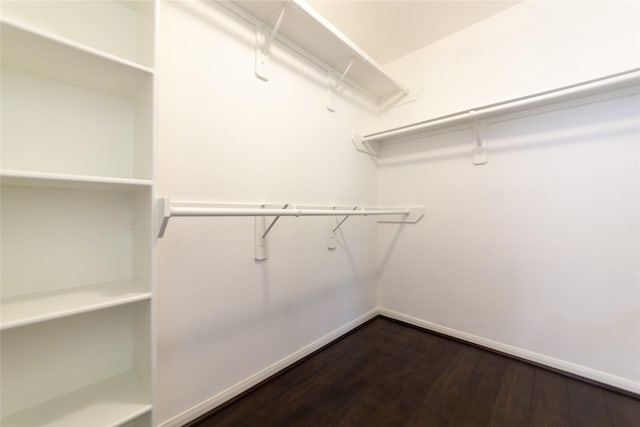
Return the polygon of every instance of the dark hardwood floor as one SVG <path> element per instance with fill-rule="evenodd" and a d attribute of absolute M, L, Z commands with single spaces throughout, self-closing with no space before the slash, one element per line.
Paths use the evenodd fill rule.
<path fill-rule="evenodd" d="M 190 423 L 189 427 L 238 426 L 552 426 L 589 426 L 640 427 L 640 400 L 573 379 L 520 361 L 379 317 L 223 408 Z"/>

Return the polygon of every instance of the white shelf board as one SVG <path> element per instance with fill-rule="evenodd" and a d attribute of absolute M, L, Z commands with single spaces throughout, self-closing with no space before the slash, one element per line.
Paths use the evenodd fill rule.
<path fill-rule="evenodd" d="M 152 406 L 148 397 L 133 372 L 126 372 L 56 398 L 14 414 L 9 415 L 0 419 L 0 423 L 3 427 L 26 426 L 57 427 L 82 426 L 113 426 L 123 424 L 150 411 Z"/>
<path fill-rule="evenodd" d="M 44 292 L 4 298 L 0 302 L 0 329 L 4 330 L 12 328 L 101 309 L 135 302 L 151 298 L 151 292 L 143 289 L 141 284 L 132 280 L 121 280 Z"/>
<path fill-rule="evenodd" d="M 55 188 L 78 189 L 115 190 L 122 190 L 127 188 L 138 189 L 150 188 L 152 185 L 152 180 L 90 176 L 38 172 L 11 170 L 4 170 L 0 171 L 0 183 L 4 186 L 16 186 L 45 188 L 50 187 Z"/>
<path fill-rule="evenodd" d="M 230 3 L 269 27 L 273 28 L 283 6 L 287 3 L 287 8 L 278 33 L 294 43 L 341 74 L 348 64 L 350 59 L 354 59 L 354 63 L 348 72 L 346 80 L 354 83 L 376 97 L 380 103 L 407 90 L 384 72 L 378 63 L 305 3 L 297 0 L 281 1 L 246 1 L 222 1 L 221 4 L 226 5 Z"/>
<path fill-rule="evenodd" d="M 4 67 L 12 68 L 43 77 L 123 97 L 134 98 L 139 90 L 153 73 L 151 69 L 129 61 L 51 34 L 34 29 L 4 19 L 0 21 L 1 59 Z"/>

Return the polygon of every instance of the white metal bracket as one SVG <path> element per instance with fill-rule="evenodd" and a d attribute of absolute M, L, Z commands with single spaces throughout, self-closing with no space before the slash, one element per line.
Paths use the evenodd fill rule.
<path fill-rule="evenodd" d="M 269 69 L 270 47 L 277 34 L 283 19 L 286 8 L 286 2 L 280 11 L 278 18 L 274 27 L 269 32 L 269 27 L 261 24 L 256 27 L 256 38 L 255 61 L 255 73 L 257 77 L 265 81 L 269 81 Z"/>
<path fill-rule="evenodd" d="M 421 206 L 419 207 L 412 207 L 406 208 L 409 210 L 409 214 L 399 215 L 379 220 L 378 223 L 393 223 L 412 224 L 416 224 L 422 219 L 425 214 L 425 208 Z"/>
<path fill-rule="evenodd" d="M 474 165 L 485 165 L 488 161 L 488 149 L 485 137 L 486 133 L 486 123 L 483 121 L 479 121 L 477 117 L 476 112 L 473 110 L 469 112 L 472 119 L 473 125 L 473 131 L 474 137 L 472 153 L 472 161 Z"/>
<path fill-rule="evenodd" d="M 421 95 L 423 91 L 423 87 L 416 87 L 414 88 L 409 88 L 404 92 L 400 92 L 383 101 L 378 108 L 378 112 L 384 112 L 409 103 L 415 102 Z"/>
<path fill-rule="evenodd" d="M 335 217 L 328 217 L 328 249 L 331 250 L 335 250 L 337 246 L 337 238 L 336 233 L 332 230 L 334 230 L 336 225 L 337 225 L 337 218 Z"/>
<path fill-rule="evenodd" d="M 266 229 L 266 217 L 262 217 L 254 216 L 255 226 L 255 253 L 254 257 L 255 261 L 263 261 L 268 259 L 268 253 L 267 248 L 266 239 L 262 237 Z"/>
<path fill-rule="evenodd" d="M 334 69 L 329 70 L 328 75 L 328 86 L 327 105 L 327 109 L 331 112 L 335 112 L 336 95 L 339 88 L 353 64 L 355 59 L 351 58 L 349 63 L 341 75 L 339 76 L 337 71 Z"/>
<path fill-rule="evenodd" d="M 337 240 L 336 233 L 340 226 L 350 217 L 345 215 L 339 222 L 337 217 L 329 217 L 329 226 L 328 249 L 332 250 L 336 248 Z M 357 206 L 353 208 L 354 211 L 357 210 Z"/>
<path fill-rule="evenodd" d="M 167 225 L 169 220 L 171 216 L 170 205 L 171 207 L 170 199 L 164 198 L 160 198 L 156 207 L 157 211 L 157 219 L 156 225 L 158 238 L 162 238 L 164 236 Z"/>
<path fill-rule="evenodd" d="M 372 144 L 362 140 L 362 136 L 354 133 L 352 136 L 352 142 L 356 150 L 356 151 L 364 153 L 374 157 L 378 157 L 379 153 L 376 146 L 377 145 L 375 142 Z"/>
<path fill-rule="evenodd" d="M 266 237 L 269 233 L 275 224 L 280 218 L 280 216 L 276 216 L 267 226 L 267 218 L 263 216 L 253 218 L 255 222 L 255 255 L 254 257 L 256 261 L 263 261 L 268 259 L 268 254 Z M 287 209 L 290 204 L 285 204 L 281 209 Z M 266 208 L 266 205 L 261 205 L 262 209 Z"/>

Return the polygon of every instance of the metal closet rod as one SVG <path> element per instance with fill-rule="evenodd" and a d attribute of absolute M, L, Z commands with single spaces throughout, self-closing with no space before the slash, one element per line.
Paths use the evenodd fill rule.
<path fill-rule="evenodd" d="M 486 105 L 452 114 L 385 131 L 364 135 L 362 141 L 369 142 L 387 139 L 411 134 L 433 128 L 448 126 L 466 122 L 471 120 L 489 117 L 540 106 L 555 102 L 559 102 L 596 94 L 607 91 L 640 85 L 640 69 L 633 69 L 624 72 L 543 92 L 492 104 Z"/>
<path fill-rule="evenodd" d="M 411 211 L 407 209 L 370 209 L 354 210 L 332 209 L 305 209 L 295 208 L 291 209 L 265 208 L 228 208 L 206 207 L 183 207 L 171 206 L 169 212 L 171 217 L 198 217 L 202 216 L 223 217 L 246 216 L 352 216 L 387 215 L 408 215 Z"/>
<path fill-rule="evenodd" d="M 300 208 L 295 206 L 291 207 L 287 204 L 280 208 L 273 208 L 262 205 L 248 207 L 244 205 L 221 205 L 193 202 L 173 202 L 169 199 L 163 198 L 159 200 L 160 225 L 158 236 L 162 238 L 171 217 L 276 217 L 268 229 L 263 232 L 264 238 L 279 217 L 284 216 L 290 217 L 313 216 L 341 216 L 345 218 L 352 216 L 392 216 L 381 222 L 416 224 L 424 215 L 424 206 L 399 207 L 395 208 L 366 208 L 336 209 L 332 207 L 328 208 Z M 345 219 L 341 223 L 334 227 L 335 232 Z"/>

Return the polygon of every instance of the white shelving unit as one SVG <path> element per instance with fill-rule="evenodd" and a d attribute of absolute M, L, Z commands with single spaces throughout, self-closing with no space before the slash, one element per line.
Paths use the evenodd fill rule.
<path fill-rule="evenodd" d="M 379 104 L 408 94 L 408 90 L 385 72 L 380 65 L 320 14 L 303 1 L 298 0 L 258 1 L 234 1 L 218 0 L 219 3 L 257 26 L 259 32 L 265 32 L 267 40 L 275 27 L 274 37 L 320 66 L 336 72 L 335 76 L 338 80 L 345 72 L 345 81 L 374 97 Z M 278 26 L 279 16 L 284 6 L 286 9 Z"/>
<path fill-rule="evenodd" d="M 6 426 L 122 425 L 139 427 L 153 425 L 153 257 L 154 237 L 152 232 L 154 112 L 155 1 L 111 1 L 91 2 L 46 1 L 28 2 L 3 2 L 0 25 L 2 72 L 1 151 L 1 259 L 0 318 L 2 402 L 0 424 Z"/>

